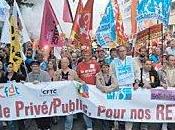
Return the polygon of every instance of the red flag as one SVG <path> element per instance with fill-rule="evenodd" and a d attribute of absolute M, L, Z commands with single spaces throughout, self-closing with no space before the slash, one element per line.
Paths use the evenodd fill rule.
<path fill-rule="evenodd" d="M 81 14 L 83 10 L 83 5 L 82 0 L 79 0 L 79 1 L 76 12 L 75 17 L 72 28 L 71 35 L 71 39 L 76 42 L 80 41 L 78 40 L 79 36 L 78 38 L 79 26 L 79 20 L 81 16 Z"/>
<path fill-rule="evenodd" d="M 59 37 L 59 33 L 57 27 L 57 26 L 59 23 L 57 19 L 53 9 L 50 2 L 48 1 L 50 0 L 45 0 L 44 10 L 43 15 L 41 27 L 40 39 L 39 43 L 40 47 L 48 46 L 52 47 L 57 46 L 62 46 L 59 44 L 64 44 L 60 41 Z"/>
<path fill-rule="evenodd" d="M 117 37 L 118 44 L 121 44 L 119 45 L 124 44 L 122 45 L 126 44 L 127 40 L 128 40 L 124 32 L 123 21 L 122 20 L 122 16 L 119 8 L 118 1 L 116 0 L 114 0 L 114 9 L 116 21 L 116 25 Z"/>
<path fill-rule="evenodd" d="M 84 8 L 83 9 L 82 1 L 80 0 L 77 8 L 76 16 L 74 22 L 73 28 L 72 29 L 72 33 L 71 35 L 73 40 L 74 40 L 81 44 L 81 45 L 90 46 L 91 41 L 91 37 L 90 35 L 92 28 L 93 12 L 93 6 L 94 0 L 88 0 Z"/>
<path fill-rule="evenodd" d="M 64 0 L 64 4 L 63 13 L 63 21 L 66 22 L 73 23 L 73 18 L 72 13 L 69 2 L 68 0 Z"/>

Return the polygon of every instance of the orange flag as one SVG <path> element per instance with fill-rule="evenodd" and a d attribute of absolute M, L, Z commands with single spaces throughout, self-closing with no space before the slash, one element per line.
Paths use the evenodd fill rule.
<path fill-rule="evenodd" d="M 135 35 L 137 32 L 137 23 L 136 19 L 137 13 L 136 11 L 138 0 L 132 0 L 131 3 L 131 31 L 132 35 Z"/>
<path fill-rule="evenodd" d="M 116 24 L 117 37 L 117 41 L 119 45 L 123 45 L 126 44 L 126 43 L 128 39 L 125 34 L 124 31 L 123 23 L 122 18 L 122 16 L 119 8 L 118 1 L 116 0 L 114 0 L 114 10 L 115 14 Z"/>
<path fill-rule="evenodd" d="M 92 29 L 93 13 L 93 6 L 94 0 L 88 0 L 84 8 L 83 7 L 82 1 L 80 0 L 79 1 L 76 13 L 76 15 L 74 20 L 74 24 L 73 24 L 71 36 L 72 40 L 77 41 L 75 42 L 82 44 L 80 45 L 91 46 L 91 38 L 90 33 Z"/>
<path fill-rule="evenodd" d="M 76 12 L 75 17 L 72 28 L 71 37 L 72 40 L 77 41 L 78 37 L 79 25 L 79 20 L 81 16 L 81 14 L 83 10 L 83 5 L 82 0 L 79 0 L 79 1 Z"/>

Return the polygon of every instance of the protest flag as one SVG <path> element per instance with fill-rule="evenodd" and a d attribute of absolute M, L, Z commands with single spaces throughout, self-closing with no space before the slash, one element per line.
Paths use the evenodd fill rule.
<path fill-rule="evenodd" d="M 127 37 L 124 32 L 123 22 L 121 13 L 119 8 L 118 1 L 116 0 L 112 1 L 115 3 L 113 3 L 114 5 L 114 9 L 116 22 L 116 26 L 117 38 L 117 43 L 120 45 L 125 45 L 128 39 L 127 38 Z"/>
<path fill-rule="evenodd" d="M 10 55 L 9 62 L 13 63 L 13 69 L 16 73 L 18 71 L 23 60 L 23 58 L 21 56 L 21 49 L 22 51 L 20 40 L 21 42 L 20 35 L 20 27 L 18 25 L 17 18 L 18 20 L 17 16 L 18 14 L 17 9 L 15 5 L 16 4 L 17 4 L 15 0 L 14 2 L 13 11 L 11 16 L 10 19 L 10 34 L 11 34 Z"/>
<path fill-rule="evenodd" d="M 19 28 L 21 31 L 21 37 L 22 35 L 21 40 L 22 45 L 23 43 L 27 43 L 27 42 L 31 41 L 28 34 L 26 27 L 24 23 L 24 20 L 23 20 L 21 12 L 18 5 L 16 1 L 13 2 L 15 2 L 14 5 L 17 10 L 17 20 Z"/>
<path fill-rule="evenodd" d="M 78 5 L 75 18 L 72 30 L 71 36 L 72 40 L 74 40 L 82 45 L 87 46 L 91 46 L 91 38 L 90 34 L 92 30 L 93 13 L 93 8 L 94 0 L 88 0 L 84 8 L 83 7 L 82 1 L 80 0 Z"/>
<path fill-rule="evenodd" d="M 40 38 L 39 43 L 40 47 L 44 47 L 47 46 L 51 47 L 62 46 L 62 40 L 60 40 L 59 36 L 59 32 L 57 28 L 57 26 L 60 26 L 53 9 L 49 0 L 45 0 L 45 3 L 44 8 L 42 21 L 41 28 Z"/>
<path fill-rule="evenodd" d="M 7 17 L 6 18 L 4 22 L 3 28 L 2 29 L 1 38 L 0 42 L 3 43 L 7 44 L 10 43 L 11 43 L 11 38 L 10 29 L 9 16 Z"/>
<path fill-rule="evenodd" d="M 170 12 L 171 8 L 171 4 L 172 0 L 154 0 L 150 1 L 140 0 L 139 1 L 137 5 L 137 21 L 140 22 L 141 22 L 145 20 L 155 19 L 159 20 L 166 26 L 168 25 L 169 21 Z"/>
<path fill-rule="evenodd" d="M 66 22 L 73 23 L 73 18 L 72 13 L 69 2 L 68 0 L 64 0 L 63 14 L 63 21 Z"/>
<path fill-rule="evenodd" d="M 79 20 L 81 16 L 81 14 L 83 10 L 83 5 L 82 0 L 79 0 L 78 5 L 76 11 L 75 17 L 72 28 L 71 35 L 71 39 L 74 40 L 78 40 L 79 25 Z"/>
<path fill-rule="evenodd" d="M 93 17 L 93 8 L 94 0 L 88 0 L 84 8 L 83 7 L 83 12 L 80 19 L 79 23 L 80 27 L 80 40 L 83 45 L 87 46 L 91 46 L 91 33 L 92 29 Z"/>
<path fill-rule="evenodd" d="M 136 19 L 137 15 L 136 9 L 138 1 L 138 0 L 131 0 L 131 31 L 132 35 L 135 35 L 137 32 L 137 21 Z"/>
<path fill-rule="evenodd" d="M 17 21 L 18 27 L 20 31 L 21 39 L 21 44 L 26 43 L 30 41 L 31 41 L 28 34 L 27 30 L 25 26 L 24 21 L 21 14 L 19 7 L 16 1 L 14 1 L 14 5 L 13 5 L 15 9 L 16 11 L 17 9 Z M 2 28 L 1 42 L 7 44 L 7 43 L 11 43 L 11 39 L 10 36 L 11 38 L 10 30 L 9 15 L 6 17 L 6 19 L 4 23 L 3 30 Z"/>
<path fill-rule="evenodd" d="M 107 45 L 107 44 L 116 40 L 115 22 L 113 21 L 115 21 L 113 7 L 111 2 L 110 0 L 105 10 L 105 12 L 103 16 L 99 26 L 96 32 L 96 36 L 97 42 L 98 45 L 103 46 Z"/>
<path fill-rule="evenodd" d="M 148 40 L 151 40 L 156 39 L 161 37 L 162 36 L 161 32 L 162 34 L 162 24 L 155 24 L 157 25 L 150 26 L 150 27 L 143 30 L 137 33 L 136 44 L 139 44 L 144 42 Z"/>

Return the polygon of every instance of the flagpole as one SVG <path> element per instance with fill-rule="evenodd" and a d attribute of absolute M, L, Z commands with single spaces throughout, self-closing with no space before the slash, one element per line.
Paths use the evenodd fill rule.
<path fill-rule="evenodd" d="M 150 26 L 149 28 L 149 32 L 148 41 L 149 39 L 148 44 L 148 57 L 149 59 L 150 47 Z"/>
<path fill-rule="evenodd" d="M 162 58 L 161 63 L 163 66 L 163 60 L 164 62 L 163 58 L 164 46 L 164 41 L 163 28 L 163 23 L 161 23 L 161 32 L 162 40 L 161 38 L 162 46 L 161 50 L 162 56 L 161 55 Z"/>
<path fill-rule="evenodd" d="M 23 51 L 22 48 L 24 47 L 21 46 L 22 44 L 22 39 L 21 37 L 20 41 L 21 44 L 20 45 L 21 47 L 19 48 L 21 48 L 20 51 L 21 56 L 23 60 L 25 72 L 26 74 L 27 81 L 29 81 L 29 78 L 27 68 L 25 61 L 24 55 L 25 56 Z M 19 34 L 21 36 L 22 38 L 22 36 L 23 35 Z"/>
<path fill-rule="evenodd" d="M 27 68 L 24 58 L 23 59 L 24 67 L 26 75 L 27 81 L 29 81 L 29 78 Z M 24 54 L 21 49 L 21 52 L 20 52 L 22 56 Z"/>
<path fill-rule="evenodd" d="M 63 33 L 62 27 L 61 26 L 59 22 L 58 23 L 59 27 L 62 33 Z"/>
<path fill-rule="evenodd" d="M 20 46 L 20 53 L 24 64 L 24 69 L 25 69 L 26 77 L 28 82 L 29 81 L 28 71 L 27 71 L 27 67 L 25 63 L 25 56 L 23 51 L 22 48 L 23 48 L 22 45 L 23 44 L 23 40 L 22 40 L 23 35 L 22 35 L 22 30 L 18 32 L 18 34 L 20 36 L 20 40 L 19 41 L 20 41 L 20 45 L 19 46 Z M 14 2 L 15 4 L 13 5 L 14 6 L 16 5 L 17 11 L 18 13 L 21 16 L 21 14 L 18 5 L 17 5 L 16 0 L 14 0 Z M 23 19 L 21 18 L 21 20 Z M 24 22 L 22 21 L 22 23 Z M 24 28 L 25 26 L 23 27 Z M 30 40 L 30 39 L 28 38 Z M 24 25 L 24 24 L 23 24 Z"/>
<path fill-rule="evenodd" d="M 132 37 L 132 57 L 136 56 L 135 55 L 135 46 L 137 39 L 137 34 L 135 38 L 134 39 L 134 34 Z"/>

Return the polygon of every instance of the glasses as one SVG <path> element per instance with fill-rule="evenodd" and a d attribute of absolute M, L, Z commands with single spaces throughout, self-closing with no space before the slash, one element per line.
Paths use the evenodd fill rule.
<path fill-rule="evenodd" d="M 119 52 L 125 52 L 127 50 L 119 50 Z"/>
<path fill-rule="evenodd" d="M 144 64 L 147 65 L 153 65 L 151 64 Z"/>
<path fill-rule="evenodd" d="M 175 60 L 168 60 L 171 61 L 175 61 Z"/>

